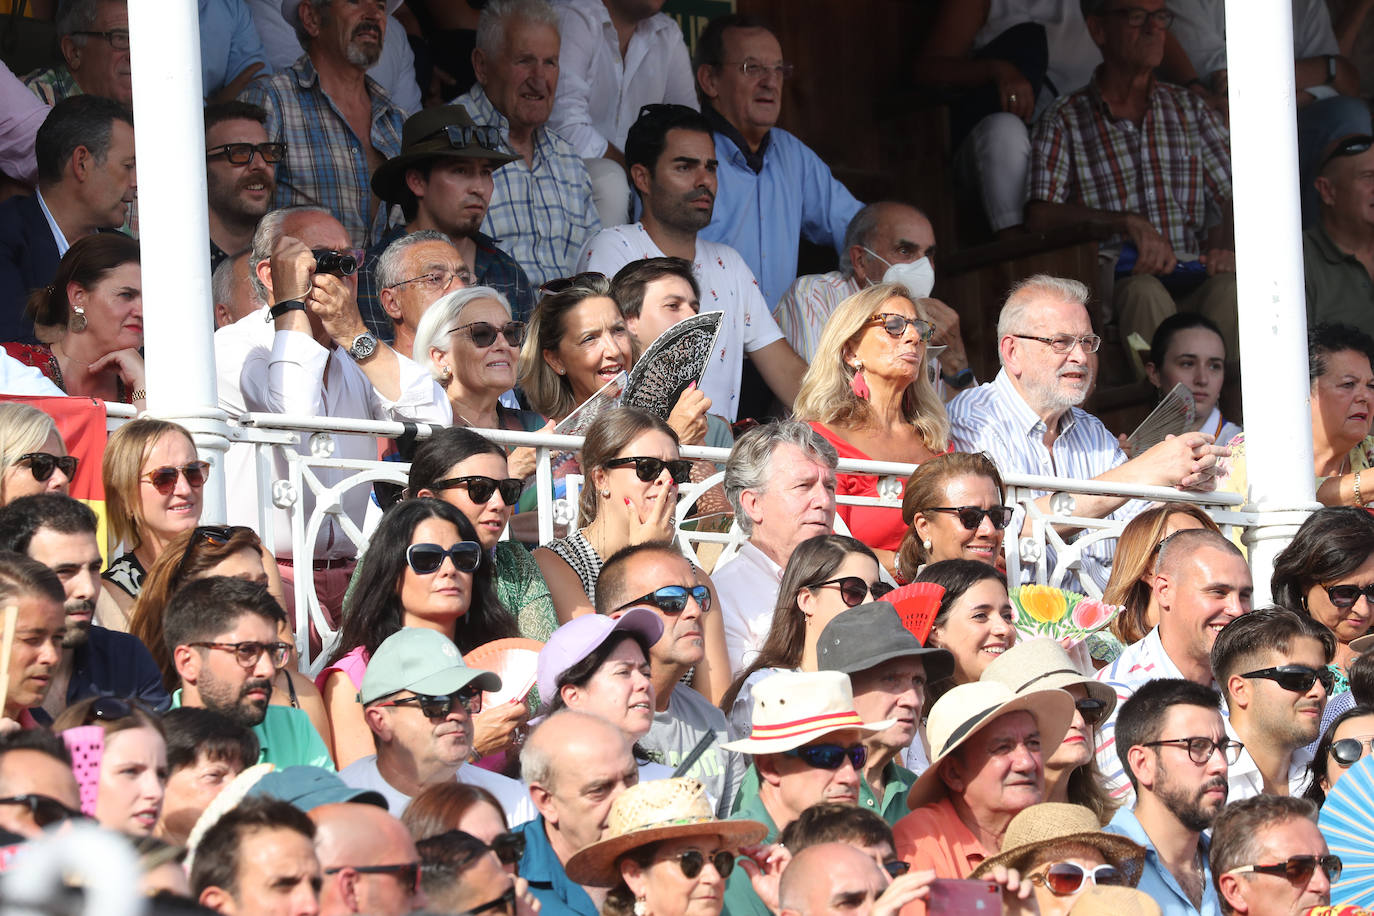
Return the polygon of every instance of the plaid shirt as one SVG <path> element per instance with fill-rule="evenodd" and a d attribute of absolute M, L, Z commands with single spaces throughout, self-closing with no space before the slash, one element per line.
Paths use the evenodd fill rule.
<path fill-rule="evenodd" d="M 265 127 L 269 140 L 287 143 L 287 157 L 276 166 L 276 185 L 273 208 L 297 205 L 316 205 L 330 210 L 341 223 L 356 246 L 365 247 L 370 238 L 380 237 L 387 227 L 387 208 L 383 206 L 371 213 L 370 164 L 350 125 L 321 87 L 318 75 L 307 54 L 288 69 L 248 84 L 239 98 L 261 106 L 269 113 Z M 378 154 L 389 159 L 400 153 L 404 114 L 376 82 L 367 76 L 364 81 L 371 103 L 371 144 Z"/>
<path fill-rule="evenodd" d="M 570 143 L 546 126 L 533 131 L 533 168 L 520 158 L 498 168 L 493 175 L 495 186 L 482 229 L 515 258 L 536 288 L 551 280 L 573 275 L 582 246 L 601 226 L 592 198 L 591 182 L 584 164 Z M 495 109 L 479 83 L 458 99 L 476 124 L 497 126 L 501 131 L 504 151 L 516 154 L 509 142 L 509 121 Z"/>
<path fill-rule="evenodd" d="M 1102 98 L 1095 77 L 1088 86 L 1056 101 L 1033 128 L 1029 200 L 1056 203 L 1071 202 L 1109 211 L 1141 213 L 1168 240 L 1181 260 L 1201 253 L 1204 235 L 1222 219 L 1222 206 L 1232 198 L 1229 134 L 1225 126 L 1200 98 L 1180 87 L 1155 81 L 1150 96 L 1150 106 L 1141 125 L 1114 117 Z"/>

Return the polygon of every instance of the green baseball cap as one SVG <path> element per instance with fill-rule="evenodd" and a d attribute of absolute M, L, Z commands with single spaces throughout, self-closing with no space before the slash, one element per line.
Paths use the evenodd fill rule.
<path fill-rule="evenodd" d="M 360 700 L 365 705 L 405 689 L 418 694 L 437 696 L 449 695 L 473 683 L 485 692 L 500 690 L 501 682 L 499 675 L 489 671 L 468 667 L 453 642 L 438 632 L 427 628 L 406 627 L 386 639 L 369 660 L 361 685 Z"/>

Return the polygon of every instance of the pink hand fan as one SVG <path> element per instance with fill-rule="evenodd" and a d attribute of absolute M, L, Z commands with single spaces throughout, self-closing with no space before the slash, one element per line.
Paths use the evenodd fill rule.
<path fill-rule="evenodd" d="M 494 672 L 501 678 L 502 685 L 500 691 L 484 693 L 483 703 L 484 708 L 512 701 L 524 701 L 534 686 L 537 678 L 537 659 L 544 644 L 536 640 L 524 638 L 506 638 L 492 641 L 475 648 L 464 656 L 464 663 L 471 667 Z"/>
<path fill-rule="evenodd" d="M 104 745 L 104 730 L 97 724 L 66 729 L 61 734 L 72 758 L 72 770 L 79 787 L 82 813 L 90 817 L 95 817 L 99 783 L 100 767 Z"/>
<path fill-rule="evenodd" d="M 880 599 L 893 603 L 903 624 L 917 639 L 924 646 L 931 630 L 945 591 L 944 587 L 934 583 L 918 582 L 902 586 L 887 593 Z"/>

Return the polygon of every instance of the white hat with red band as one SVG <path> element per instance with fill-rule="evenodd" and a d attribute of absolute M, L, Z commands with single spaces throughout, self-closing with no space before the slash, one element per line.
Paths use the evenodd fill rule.
<path fill-rule="evenodd" d="M 748 738 L 722 744 L 723 749 L 756 755 L 785 752 L 803 746 L 829 733 L 851 729 L 871 733 L 892 727 L 896 718 L 866 724 L 856 712 L 849 675 L 839 672 L 795 672 L 783 671 L 760 681 L 752 690 L 753 703 L 751 732 Z"/>

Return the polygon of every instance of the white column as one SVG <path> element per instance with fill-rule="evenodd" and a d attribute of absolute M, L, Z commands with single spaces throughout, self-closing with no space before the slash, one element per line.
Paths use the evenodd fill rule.
<path fill-rule="evenodd" d="M 1306 349 L 1306 323 L 1296 129 L 1291 0 L 1249 0 L 1227 4 L 1227 10 L 1228 54 L 1240 337 L 1249 498 L 1260 514 L 1259 525 L 1247 535 L 1257 606 L 1269 602 L 1269 584 L 1274 558 L 1286 545 L 1306 509 L 1315 506 L 1312 443 Z"/>
<path fill-rule="evenodd" d="M 145 335 L 145 349 L 149 413 L 181 423 L 192 431 L 202 458 L 214 465 L 203 494 L 204 521 L 223 521 L 225 513 L 224 453 L 227 447 L 226 428 L 217 404 L 210 277 L 198 5 L 192 0 L 128 0 L 134 102 Z"/>

